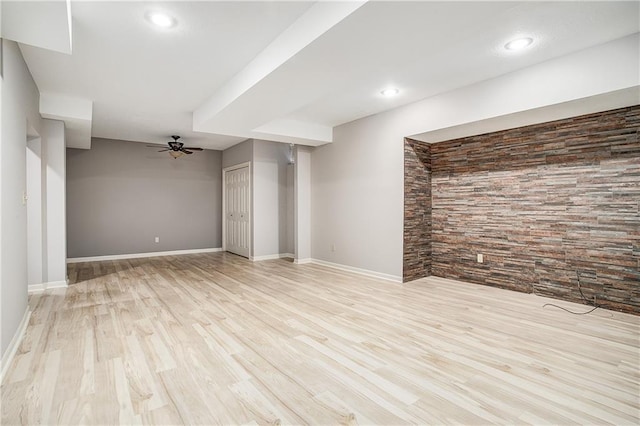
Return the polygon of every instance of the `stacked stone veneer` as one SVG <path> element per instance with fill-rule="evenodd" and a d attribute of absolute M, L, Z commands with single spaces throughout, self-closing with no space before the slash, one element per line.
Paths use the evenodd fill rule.
<path fill-rule="evenodd" d="M 431 181 L 430 145 L 405 138 L 405 148 L 404 164 L 405 170 L 404 193 L 404 234 L 403 281 L 409 281 L 431 275 Z"/>
<path fill-rule="evenodd" d="M 421 240 L 416 241 L 407 235 L 416 218 L 405 217 L 405 280 L 416 278 L 415 260 L 409 253 L 416 247 L 430 246 L 431 259 L 423 262 L 431 266 L 431 274 L 526 292 L 533 292 L 565 300 L 580 301 L 577 273 L 581 273 L 581 283 L 586 298 L 597 296 L 598 303 L 611 309 L 640 313 L 640 106 L 626 108 L 434 144 L 428 150 L 420 149 L 419 153 L 427 153 L 431 170 L 428 178 L 423 181 L 423 194 L 431 194 L 431 231 L 419 233 Z M 406 145 L 417 146 L 405 142 L 405 214 L 420 196 L 417 182 L 421 173 L 407 158 L 412 156 Z M 484 263 L 476 263 L 477 253 L 484 254 Z"/>

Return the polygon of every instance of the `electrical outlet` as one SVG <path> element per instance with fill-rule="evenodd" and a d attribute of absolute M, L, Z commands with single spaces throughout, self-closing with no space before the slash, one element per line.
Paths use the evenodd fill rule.
<path fill-rule="evenodd" d="M 159 243 L 159 237 L 156 236 L 155 239 L 155 243 Z"/>
<path fill-rule="evenodd" d="M 483 263 L 484 261 L 484 259 L 483 254 L 479 253 L 477 255 L 477 263 Z"/>

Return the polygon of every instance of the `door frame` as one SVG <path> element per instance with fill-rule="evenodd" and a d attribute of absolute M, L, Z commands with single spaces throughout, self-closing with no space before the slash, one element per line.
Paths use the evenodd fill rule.
<path fill-rule="evenodd" d="M 252 178 L 252 162 L 249 161 L 226 167 L 222 169 L 222 251 L 227 251 L 226 246 L 226 224 L 227 220 L 226 215 L 226 173 L 232 171 L 246 167 L 249 169 L 249 220 L 248 225 L 249 247 L 249 259 L 253 256 L 253 245 L 252 225 L 253 217 L 252 213 L 253 207 Z"/>

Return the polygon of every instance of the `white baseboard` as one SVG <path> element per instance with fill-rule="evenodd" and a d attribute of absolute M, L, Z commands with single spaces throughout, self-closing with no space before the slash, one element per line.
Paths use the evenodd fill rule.
<path fill-rule="evenodd" d="M 68 287 L 68 283 L 67 279 L 62 281 L 57 281 L 35 284 L 28 285 L 28 292 L 31 293 L 44 291 L 49 289 L 60 288 L 64 288 Z"/>
<path fill-rule="evenodd" d="M 24 314 L 20 324 L 7 348 L 0 361 L 1 366 L 0 371 L 0 383 L 5 375 L 21 343 L 28 325 L 31 312 L 27 306 Z"/>
<path fill-rule="evenodd" d="M 402 283 L 402 277 L 394 275 L 382 273 L 365 269 L 358 268 L 345 265 L 325 261 L 317 259 L 307 259 L 311 261 L 306 263 L 311 263 L 320 265 L 340 270 L 349 272 L 390 281 L 398 283 Z"/>
<path fill-rule="evenodd" d="M 269 255 L 250 257 L 250 260 L 255 261 L 260 261 L 277 259 L 284 258 L 293 258 L 294 256 L 293 254 L 287 253 L 281 253 L 279 254 Z"/>
<path fill-rule="evenodd" d="M 308 264 L 313 262 L 313 259 L 311 258 L 305 258 L 301 259 L 297 258 L 294 258 L 294 263 L 297 264 Z"/>
<path fill-rule="evenodd" d="M 192 249 L 169 251 L 157 252 L 135 253 L 131 254 L 111 255 L 87 257 L 68 258 L 66 263 L 92 262 L 97 261 L 118 260 L 140 258 L 154 257 L 167 256 L 202 253 L 218 252 L 222 251 L 222 248 L 207 248 L 203 249 Z"/>

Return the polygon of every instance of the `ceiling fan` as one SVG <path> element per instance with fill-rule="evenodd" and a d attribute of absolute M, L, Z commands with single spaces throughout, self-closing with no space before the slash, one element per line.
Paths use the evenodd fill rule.
<path fill-rule="evenodd" d="M 157 152 L 168 152 L 175 160 L 185 154 L 191 154 L 195 151 L 202 151 L 202 148 L 192 147 L 185 147 L 183 142 L 179 142 L 180 136 L 176 135 L 171 135 L 173 141 L 167 141 L 168 147 L 163 149 Z M 150 147 L 157 148 L 157 145 L 147 145 Z"/>

